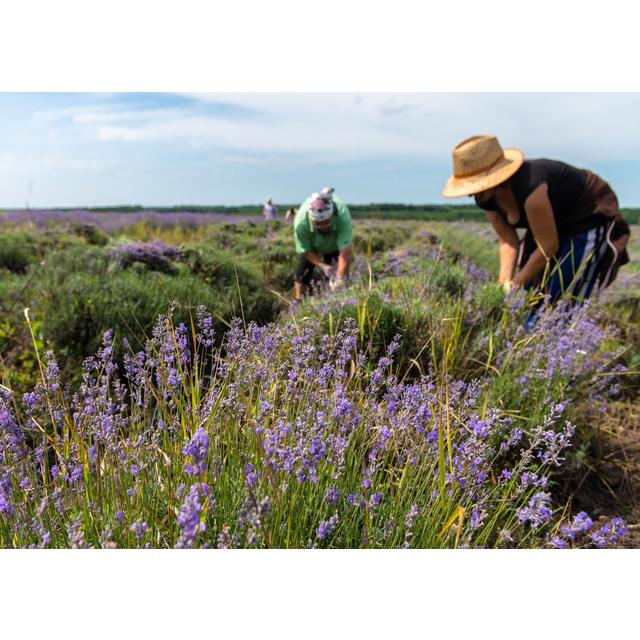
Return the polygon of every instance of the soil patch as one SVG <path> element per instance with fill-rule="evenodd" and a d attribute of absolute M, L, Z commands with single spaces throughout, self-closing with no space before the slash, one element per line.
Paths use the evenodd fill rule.
<path fill-rule="evenodd" d="M 579 420 L 584 425 L 588 425 L 593 434 L 588 443 L 589 448 L 585 462 L 575 474 L 568 474 L 561 488 L 562 495 L 572 512 L 586 511 L 595 521 L 621 515 L 628 524 L 628 533 L 616 546 L 620 548 L 640 548 L 640 403 L 637 399 L 632 401 L 611 403 L 604 412 L 595 411 L 592 407 L 585 406 Z"/>

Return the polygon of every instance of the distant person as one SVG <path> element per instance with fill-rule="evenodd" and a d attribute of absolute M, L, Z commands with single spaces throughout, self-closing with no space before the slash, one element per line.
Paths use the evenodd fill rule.
<path fill-rule="evenodd" d="M 626 247 L 630 234 L 629 226 L 621 215 L 615 193 L 605 181 L 589 170 L 577 168 L 563 162 L 546 159 L 525 160 L 523 152 L 516 148 L 502 148 L 496 137 L 483 135 L 467 138 L 453 149 L 453 172 L 442 191 L 444 197 L 474 196 L 477 206 L 484 210 L 499 239 L 499 282 L 505 288 L 542 286 L 553 304 L 566 293 L 574 303 L 587 299 L 594 291 L 603 289 L 615 279 L 619 267 L 629 261 Z M 525 229 L 523 240 L 519 240 L 516 229 Z"/>
<path fill-rule="evenodd" d="M 325 278 L 329 280 L 331 292 L 344 288 L 352 261 L 352 225 L 350 212 L 346 204 L 335 195 L 333 188 L 326 188 L 319 192 L 312 193 L 299 207 L 294 219 L 294 236 L 296 252 L 300 258 L 295 276 L 295 300 L 299 301 L 303 298 L 312 279 L 315 267 L 319 268 Z"/>
<path fill-rule="evenodd" d="M 292 208 L 287 209 L 285 216 L 285 221 L 290 222 L 288 221 L 292 221 L 295 217 L 296 209 L 292 207 Z"/>
<path fill-rule="evenodd" d="M 274 205 L 271 197 L 267 198 L 263 208 L 263 215 L 266 220 L 274 220 L 277 216 L 277 209 L 276 205 Z"/>

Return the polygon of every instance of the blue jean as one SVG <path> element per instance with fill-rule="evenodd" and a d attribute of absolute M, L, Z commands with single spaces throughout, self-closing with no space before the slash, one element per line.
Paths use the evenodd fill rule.
<path fill-rule="evenodd" d="M 563 295 L 570 295 L 573 304 L 580 304 L 590 297 L 600 274 L 598 267 L 607 249 L 607 243 L 606 239 L 607 229 L 605 224 L 580 234 L 560 237 L 560 246 L 555 255 L 555 263 L 543 289 L 548 296 L 551 304 L 555 304 Z M 535 323 L 536 315 L 542 303 L 541 301 L 534 309 L 525 323 L 525 327 L 527 331 L 532 328 Z"/>

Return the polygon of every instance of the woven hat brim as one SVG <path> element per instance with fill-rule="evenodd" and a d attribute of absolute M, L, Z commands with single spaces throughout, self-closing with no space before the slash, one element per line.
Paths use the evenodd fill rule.
<path fill-rule="evenodd" d="M 521 167 L 524 161 L 524 154 L 520 149 L 514 148 L 506 148 L 503 150 L 505 159 L 493 166 L 487 171 L 478 173 L 470 176 L 460 177 L 450 176 L 441 194 L 445 197 L 452 198 L 476 194 L 488 189 L 496 186 L 510 177 Z"/>

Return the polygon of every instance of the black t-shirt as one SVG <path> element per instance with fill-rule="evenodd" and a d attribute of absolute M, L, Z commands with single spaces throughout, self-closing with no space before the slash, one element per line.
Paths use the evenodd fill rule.
<path fill-rule="evenodd" d="M 617 211 L 617 201 L 613 192 L 607 184 L 589 171 L 577 168 L 563 162 L 546 159 L 527 160 L 509 180 L 520 214 L 518 222 L 512 227 L 530 229 L 524 206 L 525 201 L 534 190 L 544 183 L 548 184 L 548 193 L 559 235 L 571 235 L 584 232 L 603 223 L 610 214 L 609 209 L 613 199 Z M 479 202 L 476 197 L 476 204 L 482 209 L 494 211 L 503 217 L 507 225 L 507 215 L 493 198 L 485 202 Z M 594 188 L 596 181 L 599 191 Z"/>

